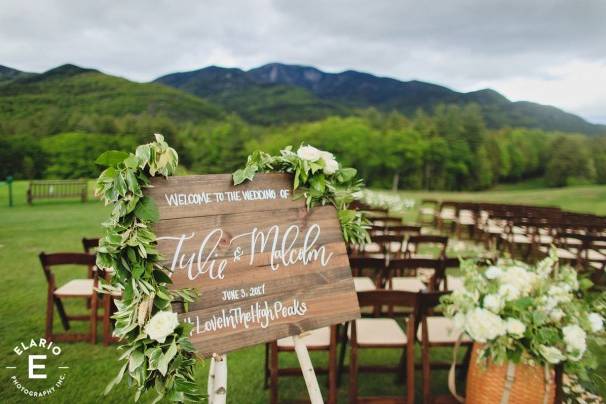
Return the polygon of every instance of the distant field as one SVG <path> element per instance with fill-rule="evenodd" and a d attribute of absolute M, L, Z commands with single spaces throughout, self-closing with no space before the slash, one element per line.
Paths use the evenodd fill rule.
<path fill-rule="evenodd" d="M 477 192 L 437 192 L 415 191 L 399 191 L 400 195 L 420 201 L 425 198 L 442 200 L 479 201 L 550 206 L 556 206 L 570 211 L 592 213 L 600 215 L 606 215 L 606 185 L 593 185 L 591 186 L 580 186 L 560 188 L 520 189 L 499 189 Z"/>
<path fill-rule="evenodd" d="M 101 232 L 100 224 L 110 212 L 101 203 L 93 201 L 83 204 L 77 200 L 45 201 L 34 202 L 34 206 L 27 206 L 25 196 L 28 182 L 20 181 L 14 184 L 14 208 L 8 208 L 7 185 L 0 185 L 0 292 L 1 299 L 0 312 L 2 323 L 0 333 L 0 375 L 4 375 L 4 367 L 16 365 L 12 349 L 19 342 L 43 336 L 46 295 L 46 282 L 37 256 L 40 252 L 81 251 L 80 238 L 100 236 Z M 85 343 L 62 343 L 65 359 L 71 366 L 64 388 L 45 401 L 59 403 L 93 402 L 120 403 L 128 402 L 133 397 L 124 384 L 115 389 L 108 397 L 102 397 L 103 390 L 119 368 L 117 346 L 105 347 L 99 343 L 95 346 Z M 606 186 L 550 190 L 505 191 L 473 193 L 434 193 L 402 191 L 402 195 L 417 199 L 426 198 L 484 200 L 552 205 L 560 205 L 568 209 L 606 214 Z M 263 369 L 264 347 L 260 345 L 230 354 L 228 394 L 230 403 L 265 403 L 269 397 L 263 387 Z M 361 377 L 361 392 L 366 395 L 379 394 L 403 394 L 405 387 L 392 376 L 367 374 Z M 306 397 L 303 378 L 280 379 L 280 398 L 285 399 L 301 399 Z M 398 364 L 400 353 L 393 350 L 366 350 L 361 357 L 361 363 Z M 24 402 L 24 396 L 11 386 L 8 378 L 2 376 L 0 383 L 0 403 Z M 446 371 L 432 372 L 432 386 L 436 392 L 446 393 Z M 85 276 L 82 269 L 75 273 L 67 268 L 58 276 L 60 284 L 69 278 Z M 347 375 L 344 375 L 338 401 L 347 402 Z M 198 379 L 203 387 L 208 366 L 206 361 L 199 366 Z M 326 365 L 325 355 L 312 353 L 312 359 L 317 366 Z M 437 356 L 447 361 L 450 357 L 450 349 L 437 349 Z M 85 306 L 79 301 L 66 307 L 68 311 L 81 309 Z M 296 358 L 292 355 L 280 365 L 296 366 Z M 418 371 L 416 378 L 417 392 L 420 388 L 421 378 Z M 324 390 L 326 378 L 322 375 L 319 382 Z M 149 402 L 149 397 L 142 397 L 142 402 Z M 60 329 L 58 319 L 54 326 Z"/>

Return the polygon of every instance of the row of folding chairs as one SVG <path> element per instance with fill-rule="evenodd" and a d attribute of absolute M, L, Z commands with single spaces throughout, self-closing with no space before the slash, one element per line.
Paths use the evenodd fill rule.
<path fill-rule="evenodd" d="M 350 264 L 354 278 L 354 284 L 364 318 L 346 325 L 327 327 L 314 331 L 304 338 L 309 350 L 326 351 L 328 355 L 328 367 L 318 368 L 318 373 L 328 375 L 328 402 L 333 402 L 343 369 L 346 347 L 350 345 L 350 385 L 349 395 L 355 402 L 358 393 L 357 382 L 359 373 L 369 371 L 395 371 L 402 381 L 406 375 L 406 399 L 415 400 L 408 395 L 414 394 L 414 367 L 420 367 L 423 371 L 423 393 L 427 400 L 431 395 L 429 381 L 431 368 L 436 364 L 429 361 L 429 348 L 436 346 L 450 346 L 454 344 L 458 335 L 451 321 L 436 314 L 431 310 L 438 302 L 438 297 L 462 286 L 461 278 L 448 275 L 448 269 L 459 268 L 459 258 L 442 258 L 437 259 L 421 258 L 390 259 L 367 257 L 350 257 Z M 270 388 L 270 402 L 278 403 L 278 377 L 300 375 L 299 368 L 279 368 L 279 353 L 295 351 L 290 338 L 285 338 L 266 345 L 265 385 Z M 399 363 L 386 366 L 368 366 L 359 364 L 358 351 L 369 348 L 402 349 L 402 359 Z M 414 356 L 407 352 L 415 347 L 407 341 L 415 341 L 422 345 L 422 363 L 414 364 Z M 338 367 L 334 368 L 336 359 L 335 348 L 341 343 Z M 406 324 L 405 329 L 399 324 Z M 441 368 L 444 364 L 437 364 Z"/>
<path fill-rule="evenodd" d="M 450 363 L 432 360 L 430 353 L 432 348 L 441 347 L 453 347 L 459 338 L 460 332 L 454 328 L 452 321 L 442 316 L 435 308 L 439 303 L 441 296 L 450 292 L 406 291 L 381 289 L 369 291 L 361 291 L 357 293 L 360 307 L 363 313 L 362 318 L 337 326 L 327 327 L 313 331 L 303 338 L 309 350 L 326 352 L 328 357 L 327 366 L 315 370 L 320 374 L 327 374 L 327 403 L 335 403 L 342 376 L 346 370 L 349 374 L 349 402 L 356 402 L 371 400 L 408 403 L 415 403 L 415 371 L 421 369 L 422 381 L 423 402 L 433 402 L 431 380 L 431 373 L 437 369 L 447 369 Z M 266 354 L 266 386 L 270 388 L 270 403 L 279 403 L 278 381 L 281 376 L 300 375 L 300 368 L 282 368 L 278 366 L 280 353 L 295 351 L 290 338 L 286 338 L 267 344 Z M 395 397 L 359 397 L 359 376 L 363 373 L 394 373 L 402 384 L 401 394 Z M 359 353 L 365 349 L 396 350 L 400 359 L 394 363 L 378 364 L 362 363 Z M 461 336 L 461 345 L 470 346 L 471 342 L 467 337 Z M 421 361 L 415 359 L 415 345 L 421 350 Z M 463 370 L 469 359 L 469 349 L 463 364 Z M 345 357 L 349 355 L 349 364 L 345 366 Z"/>

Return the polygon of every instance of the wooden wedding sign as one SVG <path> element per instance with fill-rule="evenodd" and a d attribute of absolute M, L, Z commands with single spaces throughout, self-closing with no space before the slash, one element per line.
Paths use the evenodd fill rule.
<path fill-rule="evenodd" d="M 199 299 L 189 307 L 189 311 L 180 315 L 180 320 L 192 323 L 194 327 L 190 338 L 200 354 L 224 353 L 240 348 L 299 334 L 305 331 L 347 321 L 359 317 L 359 309 L 348 259 L 335 208 L 327 206 L 307 210 L 303 199 L 292 200 L 292 177 L 285 174 L 259 174 L 251 181 L 234 187 L 230 174 L 155 178 L 145 194 L 155 200 L 161 218 L 154 228 L 158 241 L 158 247 L 165 260 L 163 264 L 172 269 L 173 288 L 195 287 L 200 293 Z"/>

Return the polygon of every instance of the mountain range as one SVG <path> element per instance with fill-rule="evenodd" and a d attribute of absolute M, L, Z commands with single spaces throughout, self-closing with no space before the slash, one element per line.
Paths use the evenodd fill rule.
<path fill-rule="evenodd" d="M 69 65 L 63 65 L 40 74 L 19 71 L 8 67 L 0 66 L 0 119 L 32 119 L 50 108 L 61 113 L 91 113 L 117 116 L 133 113 L 163 114 L 178 120 L 194 121 L 206 119 L 219 119 L 227 113 L 235 113 L 251 123 L 269 125 L 315 120 L 334 115 L 353 115 L 358 109 L 374 108 L 384 111 L 397 111 L 410 116 L 420 109 L 430 112 L 437 105 L 478 103 L 489 128 L 522 127 L 591 134 L 606 133 L 606 126 L 590 123 L 580 117 L 554 107 L 525 101 L 513 102 L 494 90 L 488 89 L 465 93 L 455 91 L 443 86 L 420 81 L 403 81 L 350 70 L 339 73 L 327 73 L 313 67 L 273 63 L 249 70 L 211 66 L 196 70 L 165 75 L 149 83 L 138 83 L 90 69 Z"/>

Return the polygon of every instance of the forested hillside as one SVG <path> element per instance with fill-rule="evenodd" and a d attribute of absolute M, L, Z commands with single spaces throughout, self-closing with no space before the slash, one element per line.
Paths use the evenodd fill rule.
<path fill-rule="evenodd" d="M 488 90 L 464 95 L 470 102 L 443 103 L 406 113 L 374 107 L 362 108 L 353 88 L 348 103 L 335 102 L 327 93 L 336 94 L 346 88 L 337 82 L 319 89 L 309 82 L 335 79 L 312 78 L 314 71 L 292 76 L 266 69 L 256 70 L 249 74 L 237 69 L 208 68 L 193 77 L 176 74 L 165 78 L 165 83 L 187 91 L 156 83 L 138 83 L 69 64 L 41 74 L 24 73 L 11 69 L 0 70 L 0 179 L 10 174 L 16 178 L 65 178 L 96 177 L 99 169 L 91 162 L 106 149 L 131 150 L 137 144 L 149 140 L 152 133 L 161 132 L 178 151 L 183 169 L 198 173 L 231 172 L 242 165 L 248 153 L 257 149 L 276 152 L 285 145 L 307 143 L 332 151 L 343 164 L 357 167 L 370 186 L 415 189 L 474 190 L 485 189 L 494 185 L 536 178 L 551 186 L 591 183 L 606 183 L 606 137 L 562 131 L 534 129 L 532 123 L 525 127 L 493 129 L 486 121 L 486 108 L 502 103 L 510 103 L 498 93 Z M 451 91 L 440 86 L 428 87 L 418 82 L 419 95 L 429 90 L 437 99 Z M 560 111 L 554 108 L 554 116 L 546 119 L 556 125 Z"/>

